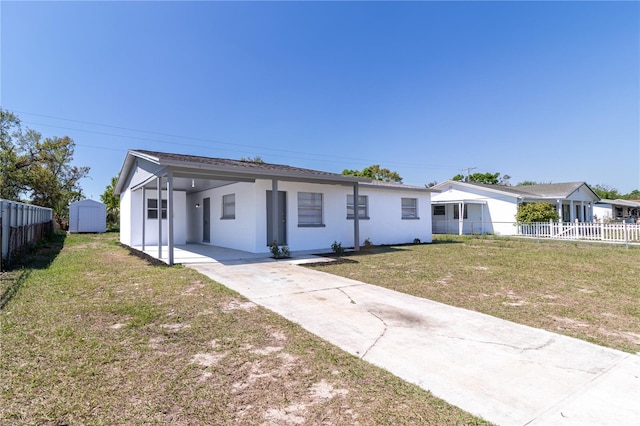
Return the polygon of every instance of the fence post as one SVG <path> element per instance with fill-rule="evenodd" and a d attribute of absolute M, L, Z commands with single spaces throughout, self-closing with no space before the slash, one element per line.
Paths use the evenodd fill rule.
<path fill-rule="evenodd" d="M 627 249 L 629 248 L 628 233 L 627 225 L 626 221 L 623 221 L 623 229 L 625 242 L 626 248 Z"/>

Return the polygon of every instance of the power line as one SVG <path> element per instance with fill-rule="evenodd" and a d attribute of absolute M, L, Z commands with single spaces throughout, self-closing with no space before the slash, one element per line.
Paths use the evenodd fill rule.
<path fill-rule="evenodd" d="M 144 130 L 92 122 L 85 121 L 15 110 L 14 112 L 22 114 L 30 115 L 57 120 L 67 121 L 94 126 L 104 127 L 128 131 L 168 137 L 177 139 L 198 141 L 230 146 L 237 148 L 247 148 L 265 150 L 265 147 L 260 146 L 228 142 L 212 139 L 201 138 Z M 56 125 L 23 121 L 25 124 L 30 124 L 84 132 L 108 136 L 112 136 L 131 139 L 175 145 L 179 145 L 205 149 L 220 149 L 209 146 L 191 144 L 187 144 L 183 142 L 172 142 L 129 135 L 123 135 L 76 128 Z M 267 152 L 280 152 L 288 154 L 297 154 L 307 156 L 312 158 L 303 157 L 285 156 L 285 158 L 290 158 L 317 161 L 323 161 L 319 158 L 331 159 L 332 160 L 338 159 L 346 163 L 350 161 L 363 161 L 376 163 L 379 160 L 368 160 L 361 158 L 348 157 L 304 152 L 269 147 Z M 390 164 L 395 167 L 404 167 L 430 169 L 448 169 L 453 167 L 448 165 L 421 164 L 397 162 L 386 163 L 386 165 Z M 227 149 L 227 151 L 238 152 L 247 152 L 245 151 L 231 150 Z"/>

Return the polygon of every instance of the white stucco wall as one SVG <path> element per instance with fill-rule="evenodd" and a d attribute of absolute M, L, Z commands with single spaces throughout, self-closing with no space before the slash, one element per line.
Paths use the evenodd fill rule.
<path fill-rule="evenodd" d="M 131 203 L 131 191 L 127 190 L 120 194 L 120 243 L 126 245 L 131 246 L 131 222 L 132 218 Z"/>
<path fill-rule="evenodd" d="M 480 206 L 469 205 L 468 216 L 464 224 L 463 233 L 479 232 L 492 233 L 499 235 L 514 235 L 518 229 L 514 226 L 517 209 L 517 196 L 486 191 L 481 188 L 467 187 L 462 188 L 453 183 L 439 188 L 442 192 L 433 194 L 432 204 L 437 206 L 438 202 L 472 200 L 480 202 L 483 206 L 481 211 Z M 447 214 L 444 220 L 448 221 L 449 228 L 458 219 L 453 219 L 453 205 L 447 205 Z M 443 220 L 441 216 L 434 216 L 434 229 L 437 230 L 442 227 L 435 221 Z M 457 233 L 457 225 L 455 225 L 455 233 Z"/>
<path fill-rule="evenodd" d="M 268 253 L 266 193 L 272 189 L 272 180 L 259 180 L 254 183 L 237 182 L 217 188 L 188 195 L 180 191 L 174 191 L 174 241 L 177 246 L 188 242 L 203 243 L 203 206 L 205 197 L 210 199 L 210 240 L 209 244 L 257 253 Z M 278 181 L 278 190 L 286 192 L 287 202 L 286 222 L 287 244 L 292 251 L 303 250 L 329 249 L 334 241 L 340 242 L 344 247 L 354 246 L 354 228 L 353 219 L 347 219 L 347 194 L 353 194 L 353 187 L 347 186 Z M 360 219 L 360 245 L 368 238 L 374 244 L 387 244 L 410 243 L 417 237 L 423 242 L 432 242 L 430 193 L 360 187 L 360 195 L 367 195 L 369 219 Z M 145 190 L 145 201 L 142 197 L 143 190 L 132 192 L 128 190 L 121 194 L 121 243 L 136 247 L 142 244 L 142 221 L 145 225 L 145 244 L 149 246 L 157 244 L 158 219 L 147 219 L 146 200 L 157 198 L 157 190 Z M 323 226 L 317 227 L 298 226 L 298 192 L 314 192 L 323 194 Z M 418 219 L 413 220 L 401 219 L 401 201 L 402 197 L 418 199 Z M 235 193 L 235 219 L 222 219 L 222 196 Z M 167 221 L 163 219 L 162 242 L 166 245 L 168 229 Z M 136 174 L 141 178 L 149 174 L 143 171 Z M 162 196 L 165 200 L 167 195 L 164 190 Z"/>
<path fill-rule="evenodd" d="M 370 220 L 360 220 L 360 243 L 369 238 L 373 244 L 388 244 L 411 243 L 417 238 L 424 243 L 432 242 L 431 193 L 423 192 L 393 190 L 378 188 L 360 188 L 359 195 L 368 195 Z M 401 198 L 418 198 L 418 219 L 403 219 Z M 353 227 L 353 220 L 348 220 L 349 226 Z M 346 194 L 344 200 L 346 218 Z"/>
<path fill-rule="evenodd" d="M 239 182 L 189 195 L 186 201 L 186 209 L 188 220 L 188 227 L 187 242 L 203 243 L 203 217 L 204 211 L 203 207 L 205 198 L 210 198 L 210 240 L 208 244 L 240 250 L 253 252 L 255 248 L 255 201 L 255 192 L 252 183 Z M 235 219 L 222 219 L 222 205 L 223 195 L 235 194 Z"/>
<path fill-rule="evenodd" d="M 157 190 L 146 190 L 144 202 L 142 198 L 142 190 L 133 191 L 127 190 L 121 194 L 121 227 L 120 231 L 122 243 L 132 246 L 138 246 L 142 245 L 143 214 L 144 215 L 145 245 L 158 245 L 158 219 L 148 219 L 146 208 L 148 199 L 157 199 Z M 182 191 L 174 191 L 174 245 L 186 244 L 187 238 L 186 193 Z M 162 219 L 162 243 L 167 245 L 168 225 L 168 220 Z M 167 192 L 162 190 L 162 198 L 167 200 Z"/>

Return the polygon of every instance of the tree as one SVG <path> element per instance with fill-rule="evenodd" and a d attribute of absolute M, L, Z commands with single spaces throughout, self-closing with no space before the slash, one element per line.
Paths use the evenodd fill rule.
<path fill-rule="evenodd" d="M 366 167 L 362 171 L 356 170 L 352 170 L 346 169 L 342 171 L 343 175 L 362 177 L 388 182 L 402 183 L 402 178 L 397 172 L 389 170 L 388 168 L 382 168 L 377 164 Z"/>
<path fill-rule="evenodd" d="M 539 182 L 526 180 L 522 182 L 520 182 L 515 186 L 527 186 L 536 185 L 545 184 L 545 182 Z M 549 181 L 548 183 L 550 183 Z"/>
<path fill-rule="evenodd" d="M 460 174 L 456 175 L 451 179 L 455 181 L 472 182 L 485 184 L 502 185 L 509 185 L 509 179 L 511 178 L 508 174 L 501 177 L 499 172 L 495 173 L 485 172 L 487 173 L 474 173 L 467 176 Z"/>
<path fill-rule="evenodd" d="M 542 222 L 547 222 L 550 220 L 558 220 L 559 216 L 554 205 L 546 202 L 541 202 L 539 203 L 524 203 L 519 205 L 516 217 L 516 221 L 521 223 Z"/>
<path fill-rule="evenodd" d="M 625 199 L 634 200 L 640 200 L 640 190 L 636 189 L 625 195 Z"/>
<path fill-rule="evenodd" d="M 71 166 L 76 143 L 67 136 L 42 139 L 42 134 L 30 129 L 23 130 L 17 117 L 10 112 L 0 108 L 1 117 L 0 164 L 2 171 L 0 178 L 0 197 L 18 201 L 22 197 L 26 197 L 34 204 L 53 209 L 57 222 L 61 224 L 68 219 L 68 204 L 83 197 L 79 181 L 88 175 L 89 167 Z"/>
<path fill-rule="evenodd" d="M 21 192 L 23 191 L 24 173 L 24 169 L 30 165 L 31 161 L 26 157 L 19 155 L 20 143 L 23 132 L 19 118 L 12 113 L 4 109 L 0 108 L 0 171 L 0 198 L 17 201 L 19 201 Z"/>
<path fill-rule="evenodd" d="M 240 161 L 245 162 L 259 163 L 263 164 L 266 162 L 259 156 L 255 156 L 253 157 L 242 157 L 238 160 Z"/>
<path fill-rule="evenodd" d="M 119 210 L 120 206 L 120 199 L 115 193 L 115 187 L 119 178 L 117 176 L 112 178 L 110 184 L 105 188 L 105 192 L 100 196 L 102 202 L 106 205 L 107 217 L 107 227 L 110 229 L 118 229 L 120 221 L 120 214 Z"/>
<path fill-rule="evenodd" d="M 617 189 L 607 185 L 602 184 L 598 184 L 591 187 L 596 194 L 602 199 L 618 199 L 622 198 Z"/>

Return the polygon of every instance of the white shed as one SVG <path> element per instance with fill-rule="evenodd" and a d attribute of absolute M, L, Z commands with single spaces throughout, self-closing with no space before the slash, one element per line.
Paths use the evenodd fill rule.
<path fill-rule="evenodd" d="M 84 199 L 70 204 L 69 217 L 69 233 L 101 233 L 106 232 L 106 205 L 100 202 L 88 199 Z"/>

